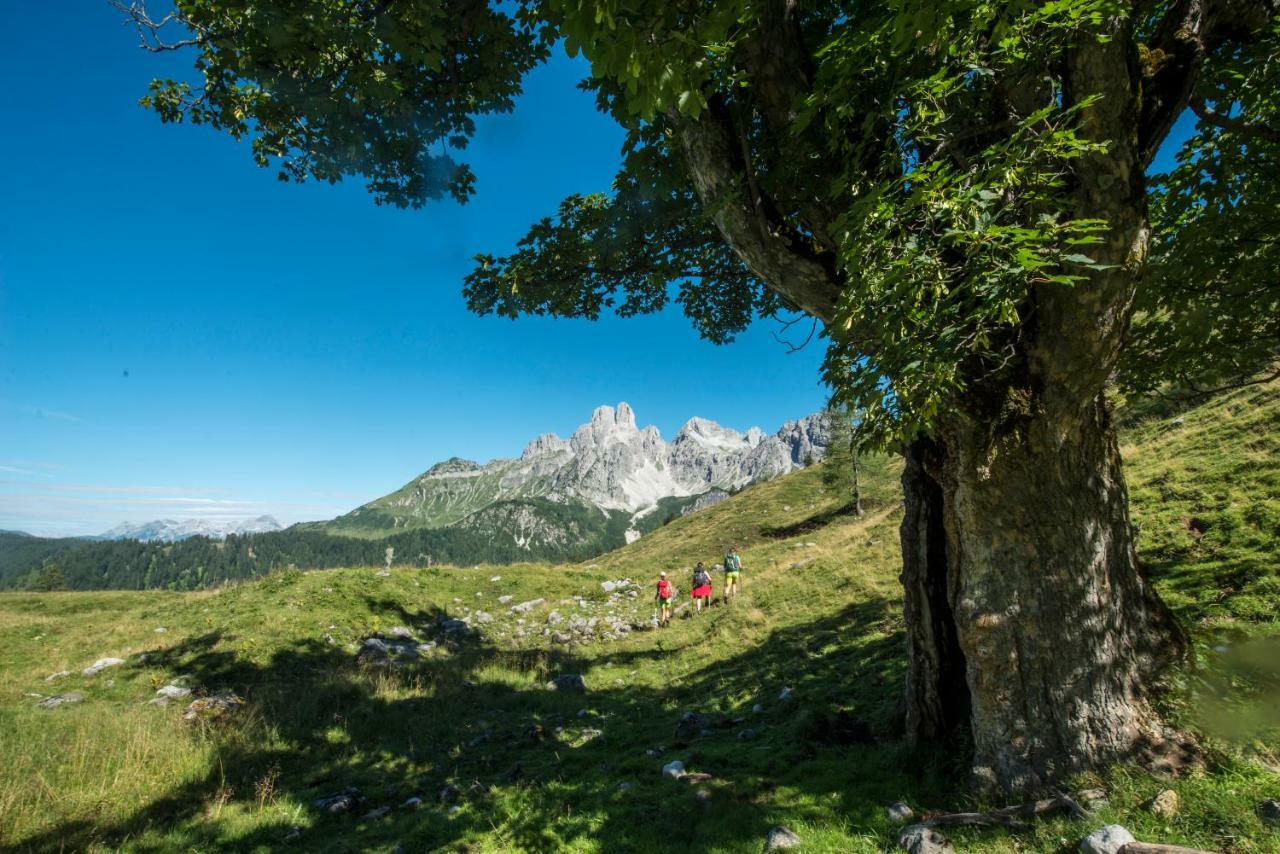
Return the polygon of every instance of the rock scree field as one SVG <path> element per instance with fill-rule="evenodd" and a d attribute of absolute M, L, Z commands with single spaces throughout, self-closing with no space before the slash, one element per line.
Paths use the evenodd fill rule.
<path fill-rule="evenodd" d="M 594 851 L 743 851 L 798 843 L 803 851 L 893 851 L 903 826 L 938 813 L 999 808 L 969 793 L 964 747 L 909 746 L 900 738 L 904 664 L 898 526 L 902 511 L 896 457 L 864 460 L 862 518 L 824 484 L 821 465 L 762 483 L 585 564 L 420 569 L 293 571 L 205 592 L 88 592 L 0 595 L 0 847 L 5 850 Z M 1026 827 L 940 827 L 956 851 L 1069 851 L 1104 825 L 1121 824 L 1139 840 L 1228 852 L 1280 852 L 1280 834 L 1264 803 L 1280 796 L 1280 683 L 1275 662 L 1280 659 L 1280 382 L 1234 391 L 1179 415 L 1139 418 L 1122 435 L 1141 561 L 1193 637 L 1197 665 L 1172 673 L 1160 701 L 1165 712 L 1202 742 L 1202 763 L 1166 780 L 1125 765 L 1071 781 L 1090 816 L 1030 818 Z M 746 568 L 741 598 L 693 618 L 685 606 L 666 630 L 652 630 L 652 582 L 661 568 L 671 572 L 685 604 L 694 561 L 717 562 L 730 543 L 741 547 Z"/>

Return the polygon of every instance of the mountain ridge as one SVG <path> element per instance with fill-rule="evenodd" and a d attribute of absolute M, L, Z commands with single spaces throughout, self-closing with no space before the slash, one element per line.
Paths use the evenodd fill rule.
<path fill-rule="evenodd" d="M 690 504 L 713 491 L 732 493 L 750 484 L 787 473 L 824 458 L 830 435 L 825 415 L 819 413 L 787 421 L 772 435 L 753 427 L 743 433 L 702 417 L 691 417 L 668 443 L 655 426 L 638 427 L 633 407 L 623 401 L 616 406 L 602 405 L 566 439 L 553 432 L 543 433 L 526 443 L 519 457 L 498 457 L 483 463 L 455 456 L 438 462 L 400 488 L 331 521 L 307 525 L 330 533 L 357 536 L 384 536 L 398 531 L 450 527 L 482 511 L 492 517 L 494 505 L 506 505 L 524 517 L 520 527 L 530 528 L 528 501 L 534 499 L 593 508 L 608 517 L 625 512 L 631 519 L 628 538 L 640 536 L 639 520 L 672 499 L 689 499 Z"/>
<path fill-rule="evenodd" d="M 283 526 L 271 515 L 263 514 L 255 517 L 238 520 L 211 520 L 195 518 L 179 519 L 162 519 L 141 523 L 124 522 L 92 539 L 105 540 L 117 540 L 132 539 L 147 542 L 176 542 L 197 536 L 202 536 L 217 540 L 225 539 L 228 535 L 241 535 L 283 530 Z"/>

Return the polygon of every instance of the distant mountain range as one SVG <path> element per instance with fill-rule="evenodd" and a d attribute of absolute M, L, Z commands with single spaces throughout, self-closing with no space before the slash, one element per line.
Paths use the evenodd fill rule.
<path fill-rule="evenodd" d="M 441 461 L 396 491 L 332 520 L 282 527 L 270 516 L 230 522 L 184 519 L 120 525 L 98 537 L 53 539 L 0 533 L 0 589 L 24 588 L 39 583 L 44 566 L 56 565 L 69 588 L 193 589 L 294 567 L 310 569 L 382 565 L 389 550 L 396 566 L 473 565 L 478 563 L 573 562 L 587 560 L 631 542 L 682 515 L 709 507 L 749 484 L 789 473 L 825 458 L 830 438 L 827 420 L 820 414 L 788 422 L 771 435 L 755 428 L 742 433 L 701 418 L 690 419 L 668 443 L 654 426 L 639 428 L 630 405 L 602 406 L 566 440 L 549 433 L 528 442 L 519 458 L 477 462 L 456 458 Z"/>
<path fill-rule="evenodd" d="M 229 535 L 240 535 L 262 533 L 282 530 L 283 526 L 271 515 L 263 515 L 238 521 L 197 519 L 174 520 L 170 519 L 159 520 L 138 524 L 126 522 L 92 539 L 105 540 L 121 540 L 130 539 L 142 541 L 176 542 L 197 536 L 220 540 Z"/>
<path fill-rule="evenodd" d="M 744 434 L 703 418 L 691 418 L 668 443 L 654 426 L 639 428 L 632 408 L 625 402 L 615 407 L 602 406 L 566 440 L 550 432 L 529 442 L 518 459 L 496 459 L 483 464 L 457 457 L 438 463 L 400 489 L 329 522 L 310 523 L 303 527 L 349 536 L 382 537 L 410 530 L 456 528 L 512 540 L 525 550 L 543 552 L 549 546 L 576 544 L 599 537 L 610 541 L 620 529 L 628 542 L 677 514 L 710 505 L 749 484 L 784 474 L 825 458 L 829 428 L 821 413 L 787 423 L 771 435 L 753 427 Z"/>

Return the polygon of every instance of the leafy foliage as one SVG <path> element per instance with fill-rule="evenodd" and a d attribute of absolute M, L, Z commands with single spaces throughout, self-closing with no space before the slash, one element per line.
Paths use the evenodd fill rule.
<path fill-rule="evenodd" d="M 1263 39 L 1209 63 L 1199 84 L 1192 107 L 1200 114 L 1195 132 L 1180 149 L 1175 169 L 1154 179 L 1152 203 L 1155 244 L 1146 286 L 1141 289 L 1128 355 L 1121 365 L 1121 383 L 1128 389 L 1145 393 L 1167 386 L 1183 390 L 1203 390 L 1246 378 L 1280 352 L 1280 98 L 1280 21 L 1274 21 Z"/>
<path fill-rule="evenodd" d="M 164 121 L 206 124 L 238 138 L 250 137 L 254 160 L 261 166 L 276 165 L 282 180 L 315 179 L 335 183 L 348 174 L 360 175 L 380 202 L 416 207 L 447 193 L 461 202 L 473 192 L 474 174 L 448 152 L 464 149 L 475 130 L 474 116 L 510 110 L 524 74 L 547 57 L 551 32 L 520 9 L 510 15 L 501 7 L 471 0 L 409 0 L 405 2 L 329 0 L 301 3 L 290 0 L 183 0 L 175 5 L 198 53 L 199 84 L 169 79 L 154 81 L 142 104 L 155 110 Z M 156 50 L 170 46 L 141 19 L 141 29 Z"/>
<path fill-rule="evenodd" d="M 1248 373 L 1275 351 L 1275 217 L 1276 13 L 1264 4 L 1223 7 L 1186 20 L 1186 4 L 1080 0 L 1040 3 L 957 0 L 783 4 L 761 0 L 489 3 L 464 0 L 290 2 L 286 0 L 177 0 L 178 18 L 192 32 L 201 84 L 159 81 L 144 101 L 168 121 L 188 119 L 251 138 L 258 163 L 278 162 L 285 178 L 363 176 L 380 201 L 413 206 L 447 192 L 463 201 L 473 190 L 470 170 L 451 159 L 474 131 L 473 116 L 509 109 L 522 75 L 546 57 L 555 39 L 592 64 L 585 86 L 628 132 L 623 166 L 608 191 L 572 195 L 532 227 L 509 255 L 481 254 L 464 290 L 470 308 L 511 318 L 526 313 L 595 318 L 608 309 L 627 315 L 661 310 L 675 299 L 704 337 L 727 342 L 753 319 L 799 308 L 823 320 L 830 346 L 824 372 L 837 404 L 862 411 L 861 441 L 872 446 L 915 434 L 1027 370 L 1030 354 L 1056 348 L 1035 336 L 1079 337 L 1085 330 L 1043 327 L 1035 311 L 1063 290 L 1109 286 L 1107 300 L 1078 299 L 1092 335 L 1123 327 L 1132 303 L 1127 289 L 1143 266 L 1143 250 L 1116 249 L 1118 229 L 1131 228 L 1082 198 L 1132 185 L 1119 218 L 1143 216 L 1142 166 L 1186 101 L 1185 80 L 1196 85 L 1192 104 L 1207 110 L 1176 171 L 1156 185 L 1156 283 L 1141 293 L 1132 351 L 1121 376 L 1134 388 L 1159 382 L 1162 362 L 1188 382 Z M 1080 347 L 1094 356 L 1090 374 L 1107 377 L 1120 346 Z M 1082 57 L 1107 45 L 1107 65 L 1089 69 Z M 1132 156 L 1125 178 L 1096 168 Z"/>

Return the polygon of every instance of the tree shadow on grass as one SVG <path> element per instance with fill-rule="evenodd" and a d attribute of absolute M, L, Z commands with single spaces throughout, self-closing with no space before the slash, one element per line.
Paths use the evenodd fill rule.
<path fill-rule="evenodd" d="M 777 526 L 761 526 L 760 531 L 761 536 L 767 539 L 789 539 L 815 532 L 839 520 L 854 517 L 854 506 L 851 502 L 819 512 L 799 521 L 790 524 Z"/>
<path fill-rule="evenodd" d="M 546 689 L 545 681 L 559 672 L 585 672 L 607 660 L 614 667 L 660 656 L 661 652 L 599 645 L 580 648 L 502 649 L 482 633 L 444 632 L 438 647 L 410 666 L 373 671 L 356 667 L 348 650 L 311 639 L 261 662 L 217 646 L 227 640 L 213 633 L 178 645 L 153 662 L 212 691 L 233 689 L 249 700 L 244 712 L 224 728 L 193 729 L 191 739 L 211 739 L 216 748 L 204 774 L 113 821 L 69 821 L 19 842 L 18 851 L 81 849 L 94 844 L 137 851 L 196 849 L 267 850 L 290 845 L 308 851 L 466 849 L 478 840 L 510 850 L 544 851 L 591 844 L 608 851 L 758 849 L 769 827 L 780 820 L 830 822 L 832 813 L 892 842 L 881 804 L 898 799 L 942 808 L 962 797 L 945 755 L 911 750 L 892 740 L 902 677 L 902 635 L 894 628 L 895 602 L 873 598 L 813 622 L 774 631 L 767 639 L 655 689 L 637 684 L 592 685 L 585 696 Z M 300 806 L 301 835 L 286 843 L 293 819 L 218 821 L 227 803 L 248 811 L 276 799 Z M 447 617 L 436 609 L 411 610 L 391 600 L 372 603 L 422 636 L 439 631 Z M 357 787 L 367 799 L 348 815 L 324 815 L 312 802 L 348 787 Z M 842 717 L 862 720 L 877 738 L 833 739 L 830 723 Z M 660 766 L 674 758 L 711 778 L 696 784 L 663 778 Z M 683 711 L 706 714 L 706 733 L 675 735 Z M 424 799 L 419 809 L 400 806 L 411 796 Z M 371 809 L 393 807 L 385 817 L 367 817 Z"/>

